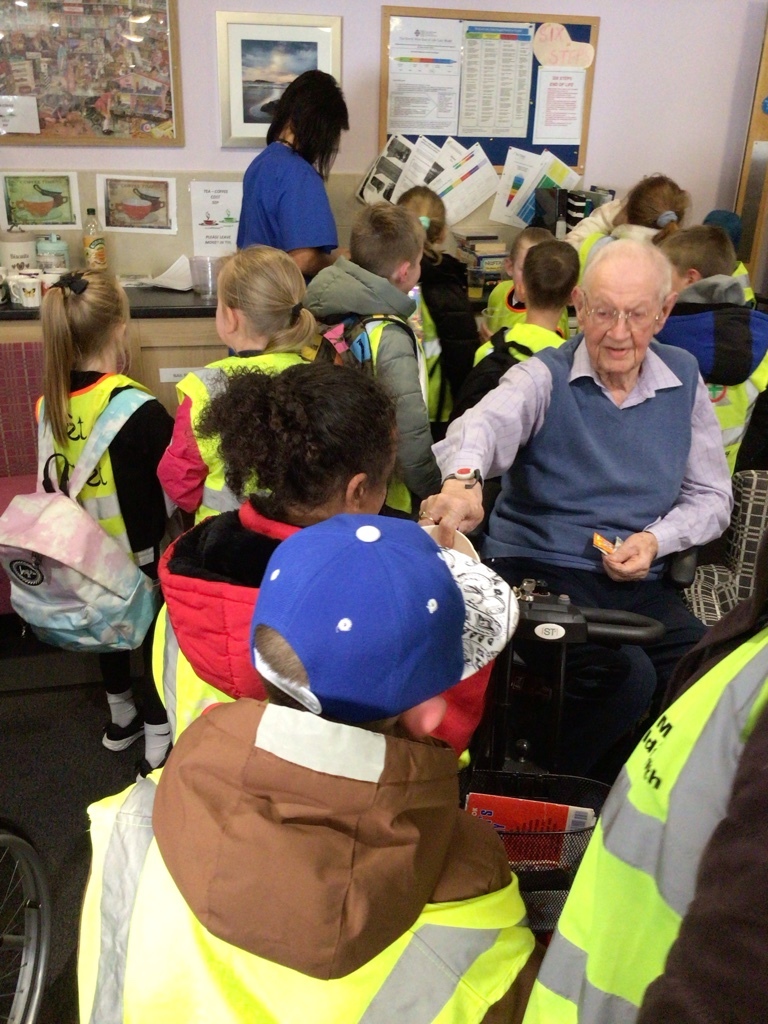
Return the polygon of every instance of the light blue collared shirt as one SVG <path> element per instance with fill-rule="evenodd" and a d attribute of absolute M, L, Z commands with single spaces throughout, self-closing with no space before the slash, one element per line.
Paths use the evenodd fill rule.
<path fill-rule="evenodd" d="M 552 378 L 547 366 L 535 356 L 516 365 L 504 374 L 498 386 L 449 427 L 446 438 L 433 447 L 443 478 L 460 467 L 478 468 L 485 478 L 501 476 L 513 463 L 518 451 L 542 427 L 551 400 Z M 721 535 L 729 523 L 732 501 L 731 481 L 723 447 L 721 431 L 704 382 L 699 377 L 692 415 L 691 447 L 678 499 L 669 513 L 645 527 L 657 537 L 659 557 L 705 543 Z M 653 399 L 657 390 L 681 386 L 681 381 L 650 347 L 646 352 L 636 384 L 618 408 L 627 409 Z M 569 381 L 585 376 L 591 377 L 609 401 L 614 401 L 592 366 L 584 339 L 575 350 Z"/>

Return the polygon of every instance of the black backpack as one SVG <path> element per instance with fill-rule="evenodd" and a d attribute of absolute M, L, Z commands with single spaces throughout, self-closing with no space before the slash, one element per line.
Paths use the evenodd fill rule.
<path fill-rule="evenodd" d="M 490 339 L 493 349 L 473 367 L 465 379 L 459 392 L 454 401 L 450 421 L 452 422 L 478 403 L 483 397 L 497 386 L 502 376 L 522 358 L 530 357 L 533 353 L 528 347 L 514 341 L 506 341 L 507 328 L 501 328 Z M 513 348 L 519 355 L 513 354 Z"/>

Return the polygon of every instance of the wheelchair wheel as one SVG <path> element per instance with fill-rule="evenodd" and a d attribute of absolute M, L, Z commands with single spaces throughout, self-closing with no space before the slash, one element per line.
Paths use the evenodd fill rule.
<path fill-rule="evenodd" d="M 50 944 L 51 902 L 43 862 L 35 848 L 12 827 L 3 822 L 0 826 L 0 1022 L 10 1024 L 34 1024 L 40 1005 L 43 991 Z"/>

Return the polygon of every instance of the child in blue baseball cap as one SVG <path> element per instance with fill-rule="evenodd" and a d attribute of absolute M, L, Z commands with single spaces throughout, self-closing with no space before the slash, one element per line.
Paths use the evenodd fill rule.
<path fill-rule="evenodd" d="M 152 838 L 136 884 L 126 975 L 141 969 L 142 982 L 127 994 L 134 1019 L 155 1018 L 167 1005 L 178 1019 L 351 1022 L 520 1021 L 540 959 L 501 842 L 490 827 L 459 809 L 455 753 L 446 745 L 425 737 L 441 714 L 443 689 L 499 652 L 514 628 L 517 607 L 510 590 L 491 570 L 454 551 L 445 552 L 413 522 L 367 515 L 340 515 L 296 533 L 278 546 L 267 567 L 253 619 L 254 658 L 271 694 L 268 704 L 246 699 L 212 708 L 183 731 L 155 787 L 156 774 L 133 787 L 131 810 L 116 822 L 125 846 L 148 841 L 136 804 L 141 786 L 153 787 Z M 82 934 L 95 927 L 102 862 L 96 852 Z M 81 973 L 81 1009 L 89 1010 L 92 981 Z M 88 947 L 105 949 L 106 919 Z M 164 939 L 159 955 L 149 938 L 161 921 Z"/>
<path fill-rule="evenodd" d="M 394 399 L 377 381 L 352 368 L 304 362 L 272 375 L 253 370 L 234 373 L 209 403 L 198 425 L 202 437 L 216 437 L 228 487 L 243 501 L 239 510 L 207 519 L 171 543 L 158 566 L 165 605 L 158 618 L 153 653 L 154 679 L 173 728 L 173 741 L 208 705 L 245 696 L 261 700 L 267 695 L 251 656 L 250 634 L 253 612 L 269 558 L 286 536 L 339 513 L 376 513 L 381 509 L 395 460 L 396 422 Z M 489 662 L 446 694 L 448 708 L 436 734 L 463 754 L 481 718 L 492 666 Z"/>

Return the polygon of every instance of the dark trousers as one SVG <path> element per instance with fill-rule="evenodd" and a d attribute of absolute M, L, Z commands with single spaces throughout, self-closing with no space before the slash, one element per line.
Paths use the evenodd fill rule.
<path fill-rule="evenodd" d="M 668 681 L 677 662 L 704 634 L 705 626 L 687 609 L 679 593 L 665 580 L 648 580 L 636 582 L 615 582 L 605 574 L 552 566 L 529 559 L 492 559 L 493 568 L 513 586 L 527 577 L 545 581 L 553 594 L 567 594 L 575 606 L 629 611 L 659 620 L 666 626 L 666 633 L 663 639 L 645 647 L 627 644 L 616 647 L 592 643 L 569 645 L 566 655 L 566 677 L 559 767 L 565 773 L 584 775 L 624 737 L 631 732 L 640 719 L 664 694 Z M 539 642 L 516 642 L 514 648 L 529 668 L 535 668 Z"/>
<path fill-rule="evenodd" d="M 117 651 L 99 654 L 99 665 L 106 692 L 110 694 L 122 693 L 131 688 L 139 700 L 144 720 L 151 724 L 160 725 L 167 722 L 167 713 L 153 681 L 152 666 L 152 650 L 156 615 L 142 644 L 143 671 L 141 676 L 131 678 L 131 651 Z M 152 580 L 157 580 L 157 562 L 153 562 L 141 569 Z"/>

